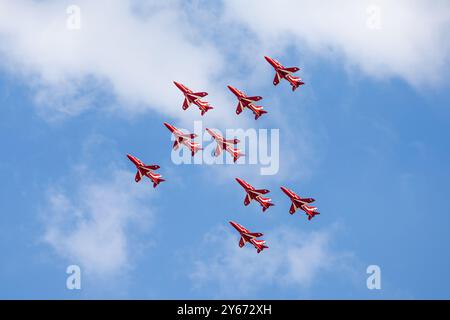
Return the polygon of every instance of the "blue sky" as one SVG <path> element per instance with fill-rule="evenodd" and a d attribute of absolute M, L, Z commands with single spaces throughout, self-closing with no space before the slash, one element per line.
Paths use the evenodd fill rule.
<path fill-rule="evenodd" d="M 358 298 L 449 298 L 449 205 L 446 198 L 449 177 L 449 126 L 450 120 L 448 78 L 450 7 L 445 1 L 423 11 L 425 1 L 399 1 L 394 4 L 383 1 L 318 4 L 283 1 L 279 4 L 286 16 L 274 17 L 271 2 L 249 1 L 243 11 L 239 1 L 220 2 L 212 6 L 200 1 L 169 1 L 163 5 L 140 1 L 80 2 L 81 30 L 70 30 L 66 26 L 68 2 L 44 1 L 0 1 L 0 134 L 2 187 L 0 194 L 0 298 L 122 298 L 126 299 L 271 298 L 275 299 Z M 176 165 L 172 162 L 170 135 L 162 122 L 192 129 L 194 120 L 203 120 L 203 126 L 222 130 L 237 128 L 280 129 L 280 169 L 277 175 L 261 176 L 258 165 Z M 262 56 L 273 56 L 286 65 L 302 67 L 299 74 L 307 84 L 293 93 L 287 82 L 272 86 L 273 71 Z M 282 184 L 316 200 L 321 215 L 308 222 L 303 214 L 288 215 L 289 201 L 279 188 Z M 250 94 L 263 96 L 262 104 L 269 113 L 255 122 L 249 111 L 235 116 L 236 101 L 226 87 L 230 83 Z M 209 92 L 208 100 L 216 107 L 202 118 L 195 106 L 183 112 L 181 95 L 171 82 L 175 79 L 197 90 Z M 257 204 L 243 207 L 244 192 L 233 178 L 241 177 L 260 188 L 268 188 L 275 206 L 263 214 Z M 131 152 L 145 162 L 159 164 L 166 182 L 153 189 L 149 180 L 134 183 L 135 168 L 124 155 Z M 226 222 L 231 219 L 264 234 L 270 248 L 258 255 L 252 247 L 238 248 L 239 237 Z M 65 268 L 74 263 L 82 269 L 82 291 L 67 290 Z M 373 264 L 381 266 L 382 290 L 366 289 L 366 267 Z"/>

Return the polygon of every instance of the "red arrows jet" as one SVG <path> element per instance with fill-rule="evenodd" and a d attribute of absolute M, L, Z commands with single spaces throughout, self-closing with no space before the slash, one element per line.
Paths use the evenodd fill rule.
<path fill-rule="evenodd" d="M 136 166 L 137 170 L 137 172 L 135 178 L 135 182 L 139 182 L 143 176 L 145 176 L 149 178 L 153 183 L 153 187 L 155 188 L 159 183 L 165 181 L 165 180 L 161 178 L 161 175 L 153 172 L 155 170 L 157 170 L 161 167 L 157 165 L 145 165 L 142 161 L 135 157 L 129 154 L 127 154 L 127 156 L 132 163 Z"/>
<path fill-rule="evenodd" d="M 289 212 L 291 215 L 295 213 L 297 209 L 301 209 L 307 214 L 308 218 L 308 220 L 311 220 L 315 215 L 319 215 L 320 213 L 316 211 L 317 209 L 316 207 L 310 206 L 308 204 L 313 202 L 316 200 L 312 198 L 302 198 L 292 191 L 287 188 L 281 186 L 281 190 L 289 197 L 292 202 Z"/>
<path fill-rule="evenodd" d="M 250 232 L 245 228 L 239 224 L 235 222 L 231 221 L 228 222 L 239 232 L 241 237 L 239 241 L 239 247 L 242 248 L 245 244 L 247 242 L 251 243 L 256 249 L 258 254 L 266 248 L 268 248 L 269 247 L 265 245 L 265 240 L 256 240 L 258 239 L 255 239 L 264 235 L 261 233 L 252 233 Z"/>
<path fill-rule="evenodd" d="M 208 95 L 208 93 L 206 92 L 194 92 L 182 84 L 175 81 L 174 82 L 174 83 L 183 93 L 185 97 L 182 108 L 185 110 L 189 108 L 190 104 L 195 103 L 193 104 L 197 105 L 201 112 L 202 117 L 208 110 L 214 109 L 213 108 L 207 101 L 203 101 L 200 99 Z"/>
<path fill-rule="evenodd" d="M 233 147 L 241 141 L 237 139 L 227 140 L 224 137 L 210 129 L 206 128 L 206 131 L 213 137 L 217 144 L 217 146 L 214 153 L 214 156 L 218 157 L 221 153 L 223 149 L 224 150 L 231 154 L 233 157 L 233 161 L 235 162 L 237 161 L 239 157 L 244 156 L 244 154 L 238 149 Z"/>
<path fill-rule="evenodd" d="M 281 79 L 285 79 L 290 83 L 292 87 L 292 91 L 295 91 L 299 86 L 304 85 L 304 82 L 298 77 L 293 76 L 292 73 L 294 73 L 300 70 L 298 67 L 289 67 L 287 68 L 282 65 L 276 60 L 269 57 L 265 56 L 265 58 L 272 66 L 275 70 L 276 73 L 274 78 L 273 83 L 275 86 L 279 83 Z"/>
<path fill-rule="evenodd" d="M 191 150 L 191 155 L 194 156 L 197 151 L 202 149 L 199 144 L 193 141 L 193 139 L 198 135 L 189 133 L 185 135 L 182 131 L 175 127 L 167 123 L 163 123 L 172 133 L 175 137 L 175 140 L 173 146 L 173 150 L 177 150 L 181 144 L 185 145 L 187 147 Z"/>
<path fill-rule="evenodd" d="M 266 194 L 270 192 L 269 190 L 265 189 L 256 189 L 245 181 L 239 178 L 236 178 L 236 181 L 243 187 L 247 194 L 244 200 L 244 206 L 248 206 L 251 201 L 254 200 L 258 202 L 262 207 L 262 211 L 265 212 L 270 206 L 274 206 L 274 204 L 270 202 L 272 200 L 269 198 L 262 197 L 263 194 Z"/>
<path fill-rule="evenodd" d="M 235 94 L 238 99 L 238 105 L 235 113 L 239 115 L 245 108 L 251 109 L 250 110 L 254 113 L 256 121 L 262 114 L 266 114 L 267 112 L 263 110 L 263 106 L 257 106 L 253 103 L 262 99 L 262 97 L 258 96 L 254 96 L 250 97 L 246 95 L 242 92 L 235 88 L 229 85 L 228 86 L 229 90 L 234 94 Z"/>

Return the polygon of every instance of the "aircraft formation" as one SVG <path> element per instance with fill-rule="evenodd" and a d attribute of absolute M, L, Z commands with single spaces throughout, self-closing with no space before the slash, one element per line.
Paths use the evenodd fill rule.
<path fill-rule="evenodd" d="M 174 81 L 175 86 L 184 94 L 184 100 L 182 106 L 182 110 L 187 110 L 191 104 L 195 104 L 199 109 L 202 117 L 210 110 L 215 109 L 207 101 L 202 99 L 209 94 L 206 92 L 195 92 L 179 82 Z M 265 56 L 266 61 L 275 69 L 275 76 L 273 83 L 276 87 L 283 78 L 292 86 L 292 92 L 305 83 L 298 77 L 292 75 L 301 69 L 297 67 L 285 67 L 275 59 Z M 244 206 L 248 206 L 253 201 L 259 204 L 264 212 L 270 207 L 275 205 L 270 198 L 262 196 L 271 192 L 266 189 L 257 189 L 246 181 L 240 178 L 236 178 L 237 183 L 245 190 Z M 263 98 L 260 96 L 248 96 L 243 92 L 228 84 L 228 89 L 235 95 L 238 101 L 238 105 L 236 111 L 237 116 L 247 109 L 252 111 L 256 121 L 263 115 L 268 113 L 262 107 L 254 104 Z M 292 216 L 299 209 L 303 211 L 307 216 L 309 221 L 316 215 L 320 214 L 315 206 L 309 205 L 316 200 L 312 198 L 303 198 L 287 187 L 281 186 L 280 188 L 288 197 L 291 203 L 289 212 Z M 183 147 L 187 148 L 191 153 L 192 158 L 199 150 L 203 150 L 199 143 L 193 141 L 198 135 L 191 133 L 185 133 L 169 123 L 164 123 L 164 126 L 170 131 L 174 138 L 173 150 Z M 240 141 L 237 139 L 226 139 L 221 135 L 210 129 L 206 128 L 207 133 L 212 136 L 217 145 L 213 156 L 219 156 L 223 151 L 228 152 L 233 158 L 234 163 L 242 156 L 246 156 L 236 146 Z M 158 165 L 147 165 L 133 155 L 127 154 L 128 159 L 134 164 L 137 170 L 135 181 L 139 183 L 144 176 L 148 178 L 152 183 L 155 189 L 160 183 L 165 181 L 160 174 L 154 172 L 161 167 Z M 240 235 L 239 246 L 242 248 L 247 242 L 254 246 L 258 254 L 267 248 L 265 240 L 257 240 L 264 235 L 258 232 L 251 232 L 241 225 L 233 221 L 229 221 L 230 225 L 236 229 Z"/>

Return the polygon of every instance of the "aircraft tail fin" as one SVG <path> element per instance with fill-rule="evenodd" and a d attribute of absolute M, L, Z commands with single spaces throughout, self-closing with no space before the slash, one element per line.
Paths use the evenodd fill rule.
<path fill-rule="evenodd" d="M 197 92 L 195 93 L 192 94 L 199 97 L 204 97 L 208 95 L 208 93 L 206 92 Z"/>
<path fill-rule="evenodd" d="M 155 189 L 157 185 L 158 187 L 159 183 L 166 181 L 167 180 L 160 178 L 162 177 L 156 177 L 154 181 L 153 182 L 153 186 Z"/>
<path fill-rule="evenodd" d="M 197 135 L 193 133 L 190 133 L 186 134 L 182 134 L 181 137 L 191 139 L 193 139 L 197 137 Z"/>
<path fill-rule="evenodd" d="M 263 204 L 262 211 L 264 212 L 270 207 L 275 205 L 275 204 L 270 202 L 271 200 L 272 199 L 265 198 L 263 198 L 268 200 L 264 201 L 263 200 Z"/>
<path fill-rule="evenodd" d="M 235 145 L 241 142 L 240 141 L 240 140 L 236 138 L 234 139 L 226 139 L 225 142 L 234 144 Z"/>
<path fill-rule="evenodd" d="M 211 106 L 207 105 L 203 110 L 202 108 L 201 115 L 202 116 L 208 111 L 212 109 L 215 109 Z"/>
<path fill-rule="evenodd" d="M 295 80 L 292 84 L 292 91 L 294 91 L 299 87 L 302 85 L 306 84 L 305 83 L 299 79 Z"/>
<path fill-rule="evenodd" d="M 308 220 L 310 220 L 316 215 L 320 215 L 320 212 L 315 211 L 310 214 L 308 214 Z"/>
<path fill-rule="evenodd" d="M 197 144 L 192 144 L 191 147 L 191 156 L 194 156 L 199 150 L 203 150 L 204 149 Z"/>
<path fill-rule="evenodd" d="M 265 249 L 269 248 L 269 247 L 265 245 L 265 240 L 256 240 L 256 243 L 258 247 L 257 248 L 257 253 L 259 253 Z"/>
<path fill-rule="evenodd" d="M 261 110 L 256 111 L 255 114 L 255 120 L 256 120 L 264 114 L 267 114 L 268 112 L 264 110 L 261 109 Z"/>
<path fill-rule="evenodd" d="M 233 161 L 236 162 L 240 157 L 246 155 L 244 154 L 238 149 L 234 149 L 233 152 Z"/>

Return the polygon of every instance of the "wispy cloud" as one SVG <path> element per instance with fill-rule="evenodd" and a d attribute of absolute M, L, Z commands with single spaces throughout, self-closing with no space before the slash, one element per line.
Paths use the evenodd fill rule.
<path fill-rule="evenodd" d="M 348 253 L 334 251 L 330 245 L 333 235 L 333 229 L 309 232 L 299 232 L 291 228 L 277 227 L 263 237 L 267 242 L 269 249 L 259 254 L 248 244 L 243 248 L 238 247 L 239 236 L 224 228 L 215 229 L 205 236 L 204 243 L 202 250 L 207 252 L 206 257 L 197 257 L 190 277 L 193 283 L 194 288 L 200 289 L 207 294 L 214 292 L 217 297 L 246 297 L 271 287 L 288 288 L 296 290 L 300 293 L 302 289 L 311 288 L 318 277 L 325 272 L 338 272 L 347 268 L 352 255 Z"/>
<path fill-rule="evenodd" d="M 208 91 L 210 103 L 218 107 L 207 117 L 212 121 L 225 121 L 234 114 L 228 110 L 230 99 L 214 80 L 223 70 L 223 57 L 212 45 L 203 40 L 200 31 L 192 27 L 180 1 L 151 5 L 151 10 L 136 10 L 137 1 L 77 1 L 81 16 L 81 30 L 72 30 L 66 27 L 67 14 L 66 9 L 70 3 L 51 1 L 0 1 L 0 52 L 4 67 L 16 74 L 20 74 L 37 91 L 40 103 L 62 113 L 75 114 L 89 107 L 89 100 L 79 105 L 73 104 L 74 100 L 86 99 L 86 95 L 81 93 L 94 85 L 97 89 L 96 93 L 112 95 L 120 106 L 119 110 L 128 115 L 141 114 L 150 110 L 179 119 L 181 114 L 186 122 L 198 116 L 198 110 L 181 111 L 182 95 L 171 81 L 177 80 L 199 91 Z M 45 97 L 53 97 L 49 102 Z"/>
<path fill-rule="evenodd" d="M 319 56 L 349 67 L 356 67 L 368 76 L 380 79 L 399 77 L 416 86 L 423 85 L 435 85 L 443 80 L 448 74 L 448 63 L 450 55 L 449 35 L 450 19 L 450 7 L 448 1 L 438 1 L 432 6 L 425 0 L 408 0 L 392 1 L 386 0 L 356 1 L 294 1 L 286 0 L 278 1 L 254 0 L 243 3 L 237 0 L 224 1 L 227 19 L 245 25 L 252 35 L 256 36 L 261 42 L 261 47 L 282 56 L 287 48 L 294 48 L 303 57 Z"/>
<path fill-rule="evenodd" d="M 132 261 L 136 258 L 138 252 L 146 246 L 144 243 L 136 243 L 131 236 L 135 230 L 142 233 L 149 231 L 153 223 L 154 215 L 148 200 L 149 194 L 142 189 L 148 189 L 148 185 L 135 185 L 133 173 L 120 170 L 111 171 L 109 175 L 99 180 L 92 177 L 92 173 L 83 169 L 77 169 L 75 175 L 86 176 L 91 178 L 81 178 L 75 188 L 58 188 L 54 187 L 48 191 L 48 202 L 42 213 L 44 224 L 44 231 L 43 241 L 52 247 L 59 256 L 71 264 L 76 264 L 81 266 L 85 274 L 101 278 L 124 273 L 133 265 Z"/>
<path fill-rule="evenodd" d="M 233 114 L 234 100 L 224 86 L 230 83 L 247 88 L 261 84 L 261 74 L 269 69 L 261 56 L 269 53 L 277 57 L 284 56 L 287 49 L 295 48 L 301 59 L 311 61 L 319 56 L 358 70 L 369 76 L 381 79 L 399 77 L 416 86 L 439 83 L 448 73 L 450 8 L 446 1 L 438 1 L 433 7 L 423 0 L 322 2 L 300 1 L 229 1 L 214 5 L 195 2 L 170 1 L 156 4 L 129 0 L 77 1 L 81 14 L 81 30 L 71 30 L 66 27 L 68 2 L 19 0 L 15 1 L 0 1 L 0 52 L 2 67 L 21 76 L 35 91 L 37 104 L 63 115 L 75 115 L 87 109 L 98 106 L 99 97 L 107 95 L 124 115 L 131 116 L 151 111 L 189 123 L 198 116 L 198 111 L 180 112 L 182 97 L 171 81 L 178 80 L 197 90 L 210 92 L 209 100 L 217 108 L 208 115 L 208 121 L 216 124 L 243 123 L 244 119 Z"/>

